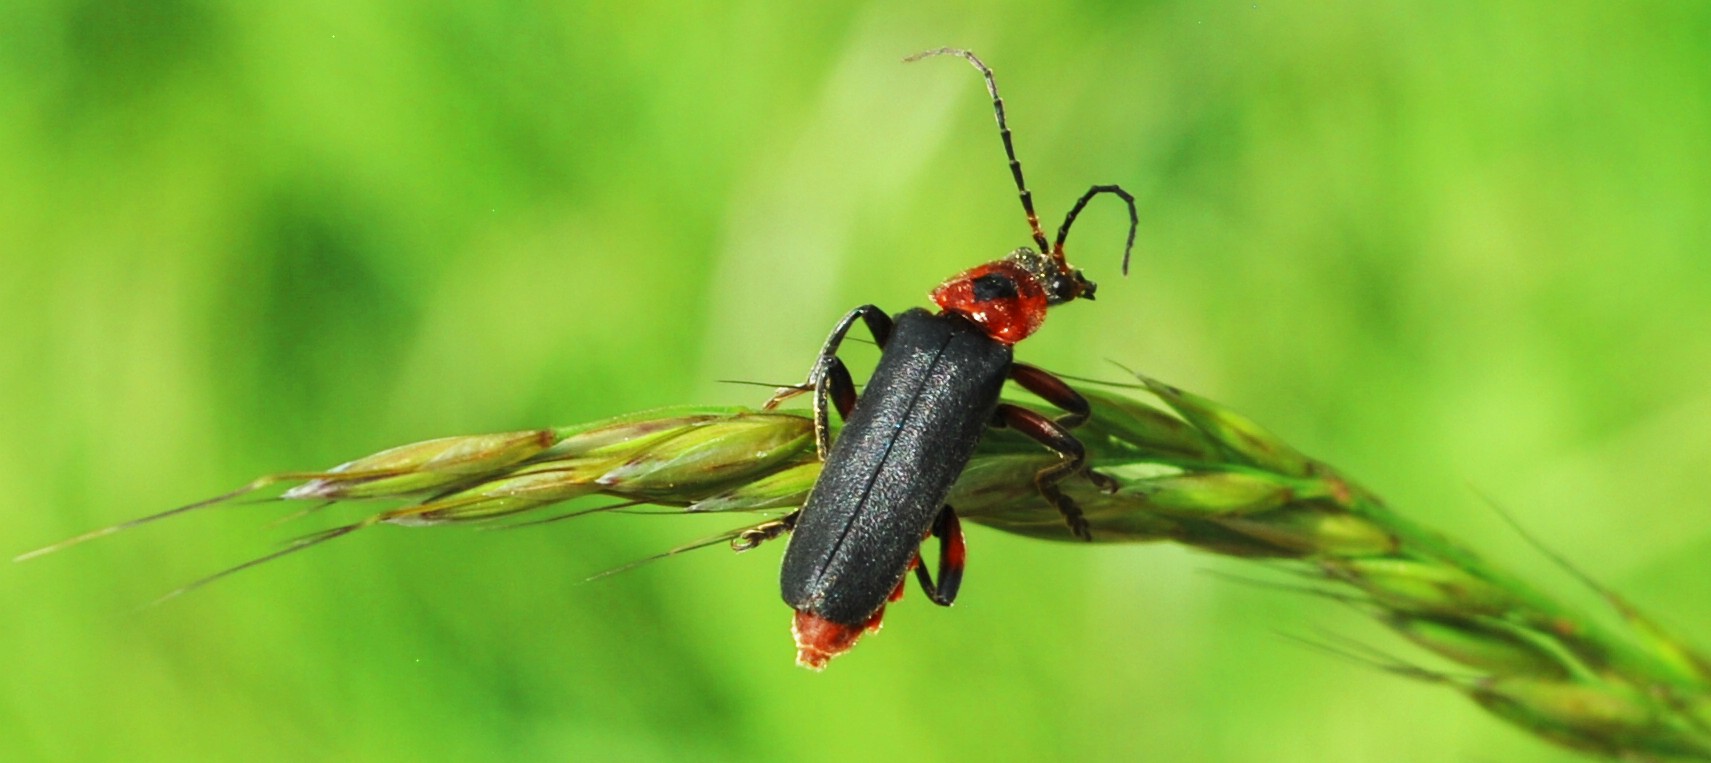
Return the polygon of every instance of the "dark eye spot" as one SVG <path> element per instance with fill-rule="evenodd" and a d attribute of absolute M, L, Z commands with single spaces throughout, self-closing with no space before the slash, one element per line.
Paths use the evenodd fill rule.
<path fill-rule="evenodd" d="M 974 300 L 978 302 L 985 302 L 1000 299 L 1013 299 L 1019 296 L 1015 282 L 1010 277 L 1001 274 L 991 273 L 977 278 L 972 283 Z"/>
<path fill-rule="evenodd" d="M 1048 292 L 1053 302 L 1060 303 L 1073 299 L 1077 290 L 1075 282 L 1067 277 L 1059 275 L 1051 278 L 1048 284 Z"/>

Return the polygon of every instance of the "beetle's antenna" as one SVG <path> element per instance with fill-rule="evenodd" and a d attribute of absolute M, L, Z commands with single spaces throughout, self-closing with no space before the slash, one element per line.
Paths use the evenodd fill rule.
<path fill-rule="evenodd" d="M 1115 185 L 1095 185 L 1082 195 L 1070 210 L 1058 232 L 1052 254 L 1057 260 L 1062 261 L 1064 257 L 1063 248 L 1070 229 L 1078 215 L 1091 199 L 1102 193 L 1110 193 L 1116 195 L 1125 201 L 1128 207 L 1130 219 L 1130 225 L 1125 246 L 1121 272 L 1126 276 L 1129 270 L 1130 256 L 1138 228 L 1138 215 L 1134 197 L 1119 186 Z"/>
<path fill-rule="evenodd" d="M 917 53 L 904 59 L 905 64 L 929 57 L 941 55 L 954 55 L 969 61 L 983 76 L 992 99 L 993 107 L 1007 159 L 1034 239 L 1041 253 L 1051 252 L 1061 260 L 1061 247 L 1057 253 L 1048 248 L 1046 239 L 1033 204 L 1031 193 L 1025 185 L 1022 168 L 1013 148 L 1012 134 L 1007 125 L 1003 100 L 1000 96 L 992 70 L 971 51 L 947 47 Z"/>

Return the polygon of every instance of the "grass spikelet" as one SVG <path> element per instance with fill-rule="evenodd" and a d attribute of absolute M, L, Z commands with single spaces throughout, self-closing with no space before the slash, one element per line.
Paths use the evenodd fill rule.
<path fill-rule="evenodd" d="M 1321 560 L 1321 568 L 1329 575 L 1359 588 L 1388 609 L 1408 613 L 1483 616 L 1499 615 L 1510 610 L 1516 603 L 1504 589 L 1468 571 L 1420 560 L 1404 558 L 1384 557 L 1380 558 L 1330 559 Z"/>
<path fill-rule="evenodd" d="M 1176 516 L 1223 519 L 1264 512 L 1281 507 L 1295 495 L 1296 489 L 1287 482 L 1265 474 L 1236 471 L 1208 471 L 1181 474 L 1140 480 L 1125 486 L 1121 490 L 1137 494 L 1159 513 Z"/>
<path fill-rule="evenodd" d="M 1463 618 L 1447 618 L 1391 612 L 1380 616 L 1381 621 L 1412 642 L 1447 659 L 1492 675 L 1523 675 L 1549 679 L 1561 679 L 1569 676 L 1571 668 L 1562 655 L 1552 652 L 1504 627 L 1499 621 L 1481 621 Z"/>
<path fill-rule="evenodd" d="M 820 464 L 816 460 L 797 463 L 757 479 L 741 483 L 730 489 L 690 504 L 686 510 L 693 513 L 708 512 L 743 511 L 795 508 L 805 500 L 820 472 Z"/>
<path fill-rule="evenodd" d="M 633 454 L 595 480 L 601 488 L 639 498 L 678 499 L 690 492 L 698 492 L 736 482 L 762 477 L 780 465 L 804 455 L 812 447 L 813 425 L 799 416 L 765 413 L 746 413 L 681 428 L 675 435 L 660 439 Z"/>
<path fill-rule="evenodd" d="M 1218 519 L 1218 524 L 1263 542 L 1302 553 L 1314 553 L 1346 558 L 1389 555 L 1399 550 L 1401 541 L 1394 534 L 1374 522 L 1348 513 L 1340 508 L 1309 502 L 1249 516 L 1226 517 Z"/>
<path fill-rule="evenodd" d="M 1247 418 L 1205 399 L 1144 376 L 1139 376 L 1143 384 L 1208 439 L 1215 443 L 1231 458 L 1284 476 L 1303 477 L 1310 473 L 1311 461 L 1287 444 Z"/>
<path fill-rule="evenodd" d="M 442 488 L 469 476 L 490 473 L 530 458 L 556 443 L 559 438 L 553 430 L 546 429 L 488 435 L 440 438 L 393 448 L 335 467 L 327 474 L 288 490 L 282 497 L 290 499 L 306 498 L 343 499 L 389 497 Z"/>

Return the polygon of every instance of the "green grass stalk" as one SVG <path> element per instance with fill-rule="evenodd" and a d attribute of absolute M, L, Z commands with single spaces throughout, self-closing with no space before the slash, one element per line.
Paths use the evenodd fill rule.
<path fill-rule="evenodd" d="M 1618 761 L 1711 760 L 1711 660 L 1612 592 L 1589 582 L 1619 615 L 1623 629 L 1611 629 L 1479 557 L 1470 549 L 1389 509 L 1378 497 L 1324 463 L 1307 457 L 1247 418 L 1203 398 L 1142 377 L 1151 398 L 1089 391 L 1095 416 L 1078 431 L 1093 467 L 1117 481 L 1115 492 L 1097 491 L 1089 480 L 1071 479 L 1064 487 L 1082 505 L 1095 543 L 1167 542 L 1289 570 L 1313 582 L 1276 588 L 1309 591 L 1355 607 L 1411 642 L 1459 666 L 1455 674 L 1409 665 L 1362 645 L 1317 645 L 1391 673 L 1452 688 L 1498 716 L 1549 742 Z M 749 513 L 752 520 L 724 534 L 673 549 L 662 556 L 720 543 L 744 551 L 788 531 L 787 512 L 801 504 L 819 472 L 809 414 L 724 408 L 678 408 L 644 412 L 574 427 L 432 440 L 393 448 L 328 470 L 264 476 L 232 494 L 100 530 L 18 557 L 22 560 L 281 483 L 301 482 L 280 498 L 321 502 L 404 501 L 350 524 L 314 533 L 275 552 L 177 589 L 173 596 L 236 571 L 377 525 L 426 526 L 498 522 L 533 523 L 645 503 L 692 511 Z M 964 520 L 1032 538 L 1082 544 L 1033 485 L 1034 474 L 1056 457 L 1016 434 L 994 429 L 948 499 Z M 541 509 L 592 494 L 617 498 L 619 503 L 541 519 Z"/>

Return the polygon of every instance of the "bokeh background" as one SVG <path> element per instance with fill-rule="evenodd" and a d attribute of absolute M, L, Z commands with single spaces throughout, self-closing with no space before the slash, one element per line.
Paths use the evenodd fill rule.
<path fill-rule="evenodd" d="M 1143 222 L 1131 277 L 1116 276 L 1125 215 L 1105 198 L 1078 223 L 1071 254 L 1102 285 L 1099 302 L 1062 308 L 1020 356 L 1063 373 L 1119 379 L 1113 359 L 1236 407 L 1387 496 L 1395 507 L 1582 601 L 1588 598 L 1506 528 L 1473 492 L 1487 492 L 1558 550 L 1682 629 L 1711 643 L 1711 154 L 1711 6 L 1701 2 L 1044 2 L 692 3 L 12 0 L 0 14 L 0 531 L 10 555 L 94 527 L 210 496 L 271 470 L 318 468 L 417 438 L 573 423 L 670 403 L 757 404 L 765 392 L 716 380 L 794 381 L 838 314 L 862 301 L 902 310 L 944 276 L 1028 241 L 977 75 L 958 60 L 899 65 L 902 55 L 941 44 L 971 46 L 998 70 L 1026 170 L 1049 225 L 1088 184 L 1120 182 L 1137 194 Z M 957 607 L 940 611 L 912 593 L 874 637 L 819 676 L 794 667 L 773 546 L 741 557 L 712 549 L 585 585 L 586 575 L 728 526 L 730 520 L 607 516 L 519 532 L 378 528 L 142 611 L 157 594 L 293 537 L 273 506 L 210 511 L 0 570 L 0 760 L 815 760 L 1522 761 L 1574 759 L 1492 719 L 1459 697 L 1303 648 L 1285 635 L 1347 635 L 1430 663 L 1339 607 L 1205 575 L 1245 569 L 1167 547 L 1074 547 L 972 531 L 970 575 Z"/>

